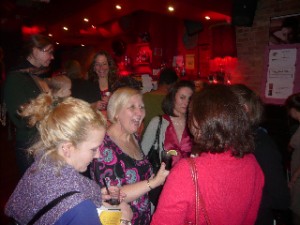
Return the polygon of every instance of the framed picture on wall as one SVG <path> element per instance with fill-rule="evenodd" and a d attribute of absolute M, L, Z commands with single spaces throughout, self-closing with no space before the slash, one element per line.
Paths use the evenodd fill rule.
<path fill-rule="evenodd" d="M 294 14 L 283 16 L 273 17 L 272 16 L 270 20 L 269 39 L 269 45 L 273 45 L 290 44 L 300 43 L 300 13 L 296 14 Z"/>

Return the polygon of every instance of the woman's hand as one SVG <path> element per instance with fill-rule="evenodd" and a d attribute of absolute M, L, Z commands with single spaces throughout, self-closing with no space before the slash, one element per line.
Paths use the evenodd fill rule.
<path fill-rule="evenodd" d="M 100 100 L 96 102 L 96 108 L 101 111 L 104 110 L 106 110 L 107 105 L 107 101 L 101 100 Z"/>
<path fill-rule="evenodd" d="M 167 176 L 169 175 L 169 171 L 165 169 L 166 165 L 166 164 L 162 162 L 159 170 L 156 175 L 157 176 L 152 177 L 149 181 L 149 186 L 150 184 L 151 188 L 154 188 L 164 184 L 165 181 Z"/>
<path fill-rule="evenodd" d="M 119 206 L 119 209 L 120 207 L 122 213 L 122 217 L 121 219 L 129 221 L 131 221 L 133 216 L 133 213 L 129 205 L 130 204 L 128 204 L 125 202 L 121 202 Z"/>
<path fill-rule="evenodd" d="M 101 190 L 102 198 L 102 202 L 104 206 L 112 206 L 106 202 L 111 199 L 111 197 L 108 193 L 106 189 L 107 188 L 102 188 Z M 126 196 L 126 194 L 120 190 L 120 199 L 119 199 L 121 203 L 125 198 Z M 119 187 L 115 186 L 111 186 L 110 185 L 109 190 L 113 191 L 115 188 L 119 189 Z"/>

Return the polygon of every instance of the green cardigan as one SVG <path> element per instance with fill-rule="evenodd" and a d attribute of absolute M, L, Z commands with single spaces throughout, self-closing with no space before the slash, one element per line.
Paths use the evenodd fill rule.
<path fill-rule="evenodd" d="M 16 141 L 29 141 L 36 136 L 37 131 L 35 127 L 31 128 L 28 127 L 26 119 L 20 117 L 17 113 L 19 107 L 30 100 L 35 98 L 41 93 L 40 89 L 33 79 L 29 73 L 22 72 L 18 71 L 13 71 L 8 74 L 4 87 L 4 100 L 6 104 L 9 117 L 15 126 L 16 128 Z"/>

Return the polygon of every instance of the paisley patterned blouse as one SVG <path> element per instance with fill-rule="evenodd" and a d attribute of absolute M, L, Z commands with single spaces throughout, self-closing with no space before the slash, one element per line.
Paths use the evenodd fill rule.
<path fill-rule="evenodd" d="M 103 178 L 109 186 L 113 182 L 119 186 L 136 183 L 140 181 L 146 180 L 150 178 L 152 174 L 152 168 L 150 163 L 145 155 L 141 152 L 143 155 L 143 160 L 137 160 L 132 158 L 121 150 L 111 139 L 106 133 L 103 143 L 99 148 L 101 157 L 98 159 L 94 159 L 91 166 L 91 175 L 94 180 L 102 187 L 104 187 Z M 132 224 L 137 225 L 146 225 L 150 224 L 150 203 L 148 193 L 129 203 L 133 212 Z"/>

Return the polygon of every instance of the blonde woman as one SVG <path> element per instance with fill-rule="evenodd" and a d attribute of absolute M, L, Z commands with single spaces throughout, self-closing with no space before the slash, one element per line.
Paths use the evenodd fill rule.
<path fill-rule="evenodd" d="M 35 160 L 31 167 L 27 170 L 9 199 L 5 209 L 6 215 L 15 219 L 20 224 L 40 224 L 70 224 L 75 225 L 90 224 L 101 225 L 96 208 L 102 205 L 101 191 L 97 184 L 93 181 L 79 174 L 79 172 L 84 172 L 92 160 L 99 157 L 98 147 L 102 144 L 105 133 L 106 122 L 101 114 L 93 110 L 88 103 L 81 100 L 69 97 L 62 101 L 58 101 L 48 94 L 42 94 L 28 104 L 23 106 L 19 114 L 23 117 L 28 118 L 28 123 L 31 127 L 36 125 L 40 136 L 37 142 L 29 148 L 29 153 L 33 155 Z M 132 213 L 128 205 L 124 202 L 120 204 L 123 213 L 121 218 L 126 221 L 131 220 Z M 32 222 L 43 208 L 50 205 L 61 196 L 65 196 L 51 210 L 42 213 L 42 216 Z M 105 195 L 103 199 L 109 199 L 109 196 Z"/>
<path fill-rule="evenodd" d="M 124 87 L 116 90 L 109 99 L 107 110 L 108 119 L 112 123 L 108 129 L 104 139 L 103 143 L 99 149 L 101 157 L 93 161 L 91 168 L 92 178 L 102 187 L 104 187 L 104 180 L 109 185 L 113 184 L 119 186 L 126 195 L 125 201 L 129 203 L 133 212 L 133 218 L 131 223 L 136 225 L 141 224 L 146 225 L 150 223 L 150 204 L 148 196 L 149 191 L 163 184 L 169 172 L 165 168 L 165 164 L 162 164 L 156 176 L 153 176 L 153 171 L 151 165 L 141 149 L 137 132 L 145 116 L 145 111 L 141 92 L 135 89 Z"/>

